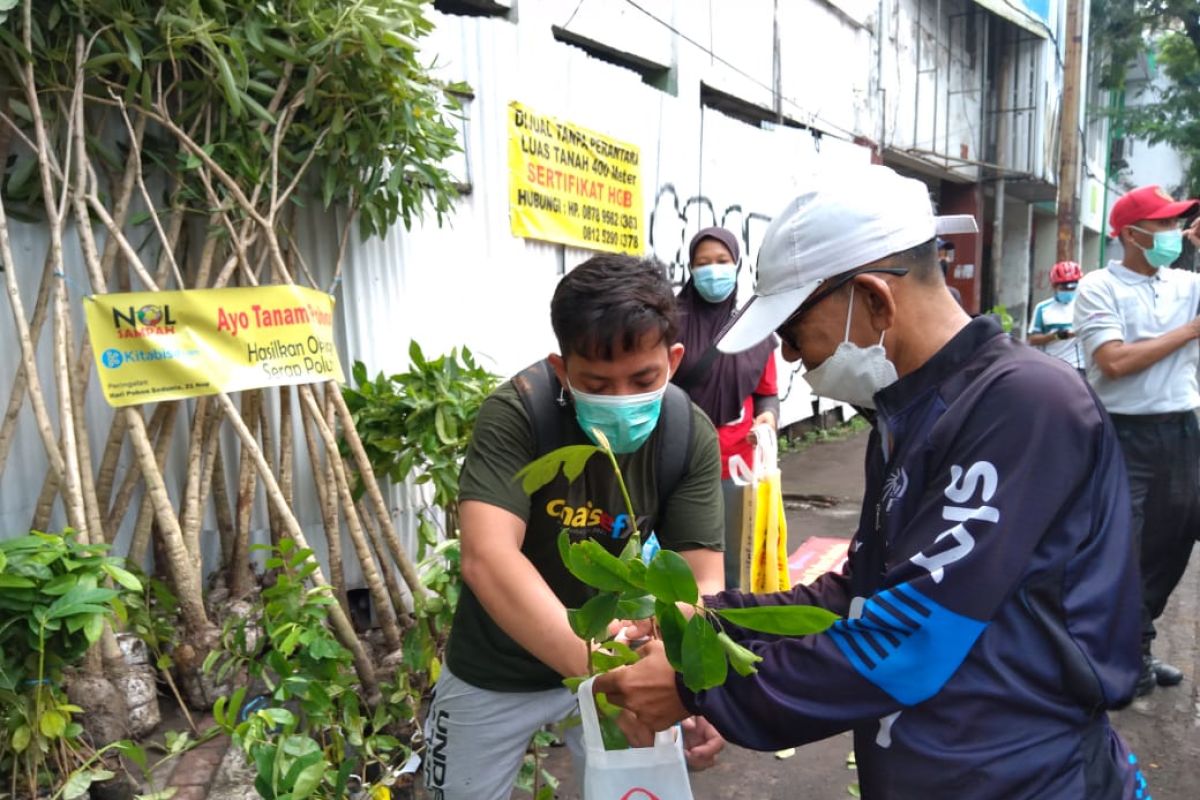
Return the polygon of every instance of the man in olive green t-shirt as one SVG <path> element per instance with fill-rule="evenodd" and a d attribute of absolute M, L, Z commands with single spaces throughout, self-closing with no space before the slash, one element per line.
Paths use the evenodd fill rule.
<path fill-rule="evenodd" d="M 440 800 L 500 800 L 508 797 L 532 733 L 571 714 L 577 703 L 561 679 L 588 673 L 588 646 L 570 629 L 565 609 L 580 606 L 592 593 L 561 564 L 556 542 L 563 528 L 576 540 L 590 538 L 619 554 L 633 528 L 609 462 L 593 458 L 573 483 L 561 476 L 530 498 L 514 475 L 537 456 L 537 429 L 513 380 L 500 387 L 482 406 L 462 472 L 460 490 L 463 589 L 448 644 L 447 663 L 438 682 L 427 721 L 426 785 Z M 607 436 L 626 480 L 640 531 L 654 531 L 663 547 L 679 551 L 695 573 L 702 595 L 723 589 L 723 514 L 718 443 L 714 429 L 702 412 L 689 404 L 691 442 L 660 442 L 659 418 L 670 377 L 682 358 L 674 296 L 658 264 L 630 257 L 605 255 L 592 258 L 560 280 L 551 304 L 551 321 L 562 353 L 548 358 L 556 379 L 558 401 L 545 413 L 563 416 L 561 445 L 587 443 L 594 427 Z M 697 720 L 689 729 L 689 760 L 703 766 L 723 744 L 707 724 Z M 664 497 L 659 484 L 660 447 L 686 447 L 688 455 L 683 474 Z M 578 756 L 577 734 L 568 739 Z"/>

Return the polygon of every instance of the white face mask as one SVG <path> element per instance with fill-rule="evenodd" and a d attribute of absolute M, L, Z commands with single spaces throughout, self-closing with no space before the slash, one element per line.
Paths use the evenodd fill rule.
<path fill-rule="evenodd" d="M 887 359 L 886 352 L 882 345 L 884 333 L 877 345 L 863 348 L 848 340 L 852 318 L 854 288 L 852 285 L 844 340 L 830 357 L 817 367 L 806 372 L 804 377 L 816 395 L 846 402 L 858 407 L 874 409 L 874 395 L 899 379 L 894 364 Z"/>

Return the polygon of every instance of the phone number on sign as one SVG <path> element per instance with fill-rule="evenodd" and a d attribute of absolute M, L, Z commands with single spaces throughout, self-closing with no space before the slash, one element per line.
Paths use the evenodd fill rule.
<path fill-rule="evenodd" d="M 587 242 L 594 242 L 605 245 L 615 246 L 629 250 L 640 250 L 640 237 L 636 234 L 624 233 L 591 226 L 581 226 L 581 238 Z"/>

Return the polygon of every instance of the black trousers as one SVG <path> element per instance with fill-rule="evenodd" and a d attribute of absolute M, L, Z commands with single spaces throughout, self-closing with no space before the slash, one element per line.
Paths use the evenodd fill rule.
<path fill-rule="evenodd" d="M 1111 415 L 1125 457 L 1130 483 L 1135 543 L 1139 549 L 1143 594 L 1143 651 L 1148 652 L 1155 634 L 1154 621 L 1162 614 L 1171 593 L 1185 572 L 1200 520 L 1200 425 L 1194 412 L 1141 416 Z"/>

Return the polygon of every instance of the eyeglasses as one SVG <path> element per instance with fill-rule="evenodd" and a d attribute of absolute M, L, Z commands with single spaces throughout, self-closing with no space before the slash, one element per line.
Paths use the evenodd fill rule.
<path fill-rule="evenodd" d="M 797 320 L 823 300 L 859 275 L 866 274 L 879 273 L 904 276 L 908 274 L 909 269 L 901 267 L 864 267 L 850 270 L 823 281 L 775 331 L 776 335 L 793 350 L 798 351 L 799 347 L 791 331 L 792 327 Z"/>

